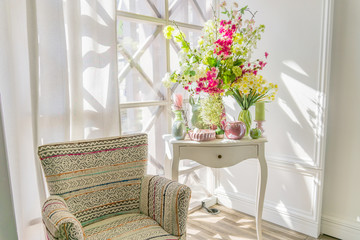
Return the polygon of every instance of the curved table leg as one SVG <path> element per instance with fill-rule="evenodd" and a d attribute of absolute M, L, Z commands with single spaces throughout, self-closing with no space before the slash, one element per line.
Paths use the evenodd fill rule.
<path fill-rule="evenodd" d="M 172 172 L 171 175 L 171 179 L 174 181 L 178 181 L 178 177 L 179 161 L 179 148 L 178 146 L 174 146 L 173 149 L 173 157 L 171 165 Z"/>
<path fill-rule="evenodd" d="M 264 201 L 266 186 L 267 182 L 268 170 L 264 152 L 264 144 L 263 144 L 259 146 L 259 159 L 258 157 L 260 168 L 258 174 L 258 184 L 257 188 L 256 207 L 256 223 L 257 235 L 257 239 L 260 240 L 262 239 L 262 224 L 261 226 L 262 221 L 262 217 Z"/>

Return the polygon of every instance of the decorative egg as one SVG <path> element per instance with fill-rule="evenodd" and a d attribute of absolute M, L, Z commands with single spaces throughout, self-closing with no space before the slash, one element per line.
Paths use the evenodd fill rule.
<path fill-rule="evenodd" d="M 256 128 L 254 128 L 250 130 L 250 135 L 252 139 L 259 139 L 257 138 L 261 137 L 262 133 L 260 129 Z"/>

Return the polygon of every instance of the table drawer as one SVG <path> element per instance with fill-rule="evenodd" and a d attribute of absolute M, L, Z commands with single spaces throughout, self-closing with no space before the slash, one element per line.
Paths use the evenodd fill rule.
<path fill-rule="evenodd" d="M 258 150 L 256 145 L 242 145 L 240 146 L 235 146 L 223 147 L 225 146 L 203 147 L 199 146 L 195 147 L 180 147 L 180 151 L 179 154 L 181 159 L 190 159 L 195 161 L 203 165 L 214 168 L 219 168 L 232 166 L 246 159 L 251 158 L 257 158 L 258 154 Z"/>

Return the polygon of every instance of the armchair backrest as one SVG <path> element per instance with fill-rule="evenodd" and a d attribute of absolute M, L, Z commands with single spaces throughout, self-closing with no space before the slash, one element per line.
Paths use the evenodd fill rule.
<path fill-rule="evenodd" d="M 124 213 L 139 212 L 139 204 L 141 183 L 141 179 L 144 175 L 146 171 L 147 159 L 147 134 L 136 134 L 112 138 L 88 140 L 82 141 L 51 144 L 44 145 L 39 147 L 38 152 L 46 179 L 50 194 L 62 197 L 65 201 L 71 213 L 85 226 L 99 220 L 109 217 Z"/>

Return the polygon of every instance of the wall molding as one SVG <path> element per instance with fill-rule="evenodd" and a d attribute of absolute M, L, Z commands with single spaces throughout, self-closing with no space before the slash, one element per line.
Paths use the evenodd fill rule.
<path fill-rule="evenodd" d="M 267 201 L 265 201 L 263 212 L 263 220 L 265 220 L 274 223 L 292 230 L 298 231 L 313 237 L 318 237 L 318 222 L 317 222 L 292 211 L 288 212 L 280 211 L 272 204 Z M 250 215 L 254 216 L 256 207 L 255 206 L 255 201 L 248 197 L 237 194 L 233 194 L 218 192 L 215 193 L 218 198 L 218 202 L 226 207 L 232 208 Z"/>
<path fill-rule="evenodd" d="M 326 215 L 322 216 L 321 228 L 321 232 L 334 237 L 346 240 L 359 240 L 360 232 L 360 225 L 355 222 L 354 223 L 350 221 L 330 216 Z"/>
<path fill-rule="evenodd" d="M 299 172 L 310 173 L 308 172 L 314 173 L 321 170 L 311 165 L 305 164 L 302 160 L 301 158 L 293 157 L 286 158 L 282 156 L 269 155 L 266 155 L 266 161 L 268 165 L 268 167 L 273 167 L 279 169 L 283 169 L 287 171 L 294 171 Z M 258 162 L 257 159 L 252 159 L 241 162 L 241 163 L 250 166 L 258 166 Z M 291 159 L 290 161 L 287 159 Z"/>
<path fill-rule="evenodd" d="M 277 206 L 277 203 L 272 201 L 266 200 L 264 202 L 264 209 L 266 208 L 272 211 L 275 211 L 281 214 L 291 216 L 297 216 L 295 217 L 305 221 L 309 221 L 313 222 L 315 221 L 315 217 L 314 216 L 313 211 L 306 211 L 299 209 L 291 207 L 285 207 L 287 208 Z M 216 190 L 215 193 L 217 197 L 222 196 L 223 198 L 227 198 L 231 200 L 237 200 L 251 204 L 253 206 L 252 210 L 251 215 L 255 215 L 255 196 L 245 194 L 241 193 L 232 193 L 226 192 L 222 190 Z"/>
<path fill-rule="evenodd" d="M 313 169 L 317 169 L 315 170 L 321 169 L 313 162 L 309 161 L 309 159 L 305 159 L 294 156 L 282 154 L 270 154 L 266 155 L 267 162 L 276 162 L 285 165 L 289 165 L 293 166 L 298 165 L 296 166 L 301 166 L 304 168 Z"/>
<path fill-rule="evenodd" d="M 319 211 L 317 211 L 317 205 L 320 197 L 320 193 L 321 187 L 320 181 L 322 173 L 322 170 L 318 169 L 310 168 L 306 165 L 299 164 L 295 164 L 290 162 L 284 162 L 278 159 L 267 158 L 268 168 L 270 172 L 272 168 L 278 170 L 276 171 L 281 171 L 312 178 L 314 181 L 314 187 L 312 187 L 311 198 L 311 210 L 307 211 L 300 209 L 292 207 L 287 206 L 286 211 L 282 211 L 277 206 L 277 202 L 270 201 L 265 199 L 264 207 L 277 212 L 282 212 L 286 215 L 292 215 L 305 221 L 311 221 L 313 225 L 319 217 Z M 255 204 L 255 195 L 250 195 L 238 192 L 234 192 L 221 190 L 218 188 L 214 191 L 216 195 L 221 195 L 230 199 L 233 201 L 239 200 L 243 202 L 245 201 L 248 202 L 254 206 Z M 251 160 L 242 162 L 241 164 L 250 166 L 256 173 L 258 170 L 258 163 L 256 159 Z M 221 181 L 222 177 L 221 171 L 217 174 L 218 182 L 215 186 L 220 186 Z M 243 211 L 235 207 L 234 207 L 235 210 Z M 268 220 L 272 221 L 271 219 Z"/>

